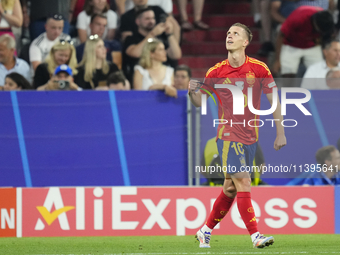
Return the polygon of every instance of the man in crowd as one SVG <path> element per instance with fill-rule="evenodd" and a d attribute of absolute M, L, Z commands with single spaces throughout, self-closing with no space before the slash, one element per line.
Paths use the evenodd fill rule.
<path fill-rule="evenodd" d="M 188 88 L 189 82 L 191 78 L 191 69 L 186 65 L 180 65 L 175 68 L 174 81 L 174 87 L 178 90 L 187 90 Z"/>
<path fill-rule="evenodd" d="M 310 175 L 310 177 L 305 180 L 303 184 L 308 185 L 340 185 L 340 173 L 339 169 L 340 165 L 340 154 L 338 149 L 332 145 L 328 145 L 321 148 L 317 151 L 315 156 L 317 163 L 316 168 L 321 170 L 316 171 Z"/>
<path fill-rule="evenodd" d="M 326 90 L 330 88 L 327 85 L 325 80 L 327 72 L 336 67 L 340 67 L 340 42 L 336 41 L 337 40 L 333 40 L 328 42 L 323 45 L 323 49 L 322 51 L 325 59 L 312 65 L 308 68 L 304 75 L 301 87 L 311 90 L 320 90 L 324 89 Z"/>
<path fill-rule="evenodd" d="M 330 39 L 335 27 L 332 15 L 328 12 L 319 7 L 309 6 L 301 6 L 292 12 L 284 22 L 278 35 L 276 45 L 276 57 L 273 69 L 273 73 L 278 73 L 281 67 L 281 73 L 283 77 L 292 78 L 296 76 L 301 59 L 303 59 L 304 63 L 307 68 L 313 64 L 322 60 L 322 53 L 320 45 L 321 41 L 327 38 Z"/>
<path fill-rule="evenodd" d="M 120 42 L 119 42 L 115 40 L 104 40 L 104 43 L 107 50 L 107 55 L 106 59 L 111 62 L 115 63 L 118 67 L 120 69 L 121 69 L 122 63 L 122 59 L 121 46 Z M 96 35 L 96 34 L 101 38 L 102 38 L 105 31 L 105 29 L 107 25 L 107 17 L 101 14 L 94 14 L 91 18 L 90 28 L 91 30 L 91 35 Z M 78 64 L 82 59 L 83 55 L 85 46 L 85 42 L 76 47 L 76 53 Z"/>
<path fill-rule="evenodd" d="M 39 36 L 31 43 L 29 51 L 29 56 L 31 64 L 34 70 L 35 70 L 40 63 L 43 62 L 49 53 L 51 48 L 55 44 L 60 40 L 69 40 L 71 39 L 69 35 L 63 33 L 64 21 L 62 15 L 58 14 L 54 14 L 47 19 L 45 26 L 46 31 Z"/>
<path fill-rule="evenodd" d="M 136 15 L 136 23 L 138 27 L 138 32 L 126 38 L 123 47 L 123 69 L 126 77 L 132 84 L 132 79 L 134 70 L 134 66 L 138 63 L 139 59 L 141 56 L 143 47 L 147 42 L 149 38 L 153 38 L 157 37 L 159 39 L 164 43 L 168 58 L 168 64 L 173 63 L 171 61 L 180 59 L 182 54 L 181 49 L 178 43 L 173 34 L 173 28 L 171 22 L 160 23 L 156 25 L 155 15 L 152 9 L 146 8 L 139 11 Z"/>
<path fill-rule="evenodd" d="M 29 82 L 31 82 L 31 78 L 29 65 L 23 60 L 19 58 L 15 57 L 14 53 L 16 48 L 15 39 L 7 34 L 0 36 L 0 86 L 4 86 L 5 82 L 5 78 L 7 74 L 14 72 L 16 72 L 20 74 L 26 78 Z"/>
<path fill-rule="evenodd" d="M 327 73 L 326 78 L 326 82 L 329 89 L 340 89 L 340 68 L 338 67 L 332 69 Z"/>

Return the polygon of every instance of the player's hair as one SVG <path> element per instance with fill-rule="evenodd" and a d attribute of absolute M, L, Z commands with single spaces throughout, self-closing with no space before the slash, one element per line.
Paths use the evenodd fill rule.
<path fill-rule="evenodd" d="M 244 29 L 247 35 L 249 43 L 252 41 L 253 34 L 252 33 L 248 26 L 245 25 L 241 23 L 236 23 L 231 26 L 231 27 L 235 26 L 240 27 Z"/>
<path fill-rule="evenodd" d="M 332 152 L 336 150 L 336 147 L 332 145 L 328 145 L 321 148 L 316 152 L 315 157 L 318 164 L 325 164 L 325 161 L 328 160 L 330 161 L 332 159 L 331 154 Z"/>
<path fill-rule="evenodd" d="M 312 16 L 318 31 L 323 35 L 323 36 L 332 34 L 333 33 L 335 29 L 335 25 L 332 14 L 328 11 L 324 10 L 326 11 L 321 11 L 316 13 Z"/>
<path fill-rule="evenodd" d="M 149 38 L 147 42 L 143 48 L 141 57 L 139 63 L 139 65 L 143 67 L 145 69 L 150 68 L 152 67 L 151 54 L 152 53 L 154 53 L 157 47 L 162 41 L 159 40 L 155 38 Z"/>
<path fill-rule="evenodd" d="M 84 79 L 85 81 L 90 83 L 91 87 L 94 88 L 93 78 L 94 74 L 96 71 L 96 58 L 97 60 L 96 53 L 96 47 L 98 43 L 98 42 L 103 41 L 103 40 L 97 37 L 93 39 L 90 37 L 91 38 L 86 41 L 85 46 L 83 57 L 80 63 L 79 62 L 79 66 L 83 66 L 85 70 Z M 108 74 L 110 68 L 105 58 L 101 61 L 103 61 L 102 67 L 102 71 L 104 74 Z"/>
<path fill-rule="evenodd" d="M 153 9 L 149 7 L 148 7 L 141 9 L 137 11 L 135 15 L 136 19 L 137 19 L 141 18 L 142 14 L 148 11 L 153 11 Z"/>
<path fill-rule="evenodd" d="M 108 86 L 112 84 L 116 85 L 117 84 L 121 82 L 122 82 L 124 86 L 126 85 L 125 80 L 126 79 L 122 71 L 117 71 L 115 72 L 110 74 L 107 80 L 107 84 Z"/>
<path fill-rule="evenodd" d="M 53 75 L 55 70 L 55 69 L 60 65 L 56 63 L 54 55 L 55 55 L 55 52 L 65 50 L 70 50 L 70 56 L 68 60 L 65 64 L 69 66 L 72 70 L 72 74 L 75 75 L 78 73 L 77 69 L 76 69 L 78 64 L 77 61 L 76 55 L 76 51 L 73 45 L 66 41 L 62 41 L 55 44 L 51 49 L 48 56 L 46 58 L 45 63 L 47 63 L 47 68 L 50 75 Z"/>
<path fill-rule="evenodd" d="M 189 66 L 183 64 L 178 66 L 175 68 L 175 73 L 178 71 L 186 71 L 190 79 L 192 75 L 191 72 L 191 68 L 190 70 Z"/>

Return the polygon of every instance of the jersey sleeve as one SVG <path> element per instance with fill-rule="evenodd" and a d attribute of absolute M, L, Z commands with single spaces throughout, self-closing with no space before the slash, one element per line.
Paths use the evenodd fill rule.
<path fill-rule="evenodd" d="M 268 94 L 273 92 L 273 88 L 275 88 L 277 87 L 270 70 L 266 64 L 262 63 L 262 64 L 258 66 L 260 72 L 261 84 L 263 91 L 264 94 Z"/>

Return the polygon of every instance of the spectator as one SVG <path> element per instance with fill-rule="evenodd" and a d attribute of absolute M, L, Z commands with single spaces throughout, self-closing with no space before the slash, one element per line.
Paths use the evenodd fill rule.
<path fill-rule="evenodd" d="M 81 43 L 84 43 L 91 34 L 90 24 L 91 22 L 91 16 L 95 14 L 101 14 L 107 17 L 107 25 L 104 32 L 102 37 L 103 39 L 112 40 L 114 39 L 115 31 L 117 27 L 118 16 L 114 11 L 110 10 L 109 6 L 106 0 L 86 0 L 84 7 L 84 11 L 83 11 L 78 15 L 77 22 L 78 35 Z"/>
<path fill-rule="evenodd" d="M 64 64 L 68 65 L 72 70 L 73 75 L 77 75 L 77 67 L 78 63 L 75 54 L 75 49 L 72 44 L 66 41 L 61 41 L 52 47 L 49 54 L 46 58 L 45 62 L 40 64 L 37 68 L 34 76 L 33 85 L 35 89 L 47 83 L 53 75 L 57 67 Z"/>
<path fill-rule="evenodd" d="M 320 44 L 325 38 L 330 38 L 334 30 L 334 24 L 332 15 L 327 11 L 323 11 L 320 7 L 302 6 L 293 11 L 283 24 L 277 38 L 276 53 L 276 57 L 273 69 L 273 73 L 278 73 L 281 67 L 281 73 L 283 77 L 295 77 L 298 70 L 298 67 L 301 59 L 303 59 L 304 63 L 307 68 L 313 64 L 322 60 L 322 54 Z"/>
<path fill-rule="evenodd" d="M 75 81 L 81 88 L 86 89 L 94 89 L 101 86 L 107 86 L 107 79 L 110 74 L 114 72 L 119 70 L 117 66 L 113 63 L 108 63 L 106 60 L 106 49 L 103 41 L 98 35 L 90 36 L 86 43 L 83 58 L 79 65 L 78 69 L 78 73 L 75 77 Z"/>
<path fill-rule="evenodd" d="M 340 155 L 339 151 L 332 145 L 328 145 L 330 146 L 325 146 L 319 149 L 315 155 L 317 163 L 319 164 L 321 171 L 313 173 L 302 183 L 309 185 L 340 185 L 340 174 L 339 170 L 340 164 Z M 325 173 L 324 170 L 328 170 Z"/>
<path fill-rule="evenodd" d="M 301 87 L 311 90 L 326 89 L 331 89 L 327 85 L 325 80 L 327 72 L 332 69 L 340 66 L 340 42 L 336 41 L 337 40 L 333 40 L 328 42 L 323 45 L 323 49 L 322 51 L 325 59 L 310 66 L 305 73 L 302 82 Z"/>
<path fill-rule="evenodd" d="M 122 65 L 122 60 L 121 45 L 119 41 L 113 40 L 112 41 L 106 40 L 103 39 L 104 32 L 106 28 L 107 24 L 107 17 L 101 14 L 94 14 L 91 18 L 90 29 L 91 31 L 91 35 L 95 35 L 97 34 L 100 38 L 104 40 L 104 43 L 107 50 L 107 55 L 106 59 L 111 62 L 115 63 L 118 67 L 120 70 Z M 83 56 L 85 45 L 85 43 L 82 44 L 76 47 L 77 60 L 80 62 Z"/>
<path fill-rule="evenodd" d="M 36 70 L 37 66 L 45 60 L 50 51 L 54 44 L 61 40 L 65 40 L 69 41 L 71 39 L 69 35 L 63 33 L 64 22 L 62 14 L 55 14 L 47 19 L 45 27 L 46 31 L 36 38 L 31 44 L 29 50 L 29 55 L 30 61 L 34 71 Z"/>
<path fill-rule="evenodd" d="M 148 39 L 156 37 L 161 40 L 164 44 L 167 51 L 168 57 L 168 63 L 172 63 L 170 62 L 181 58 L 181 50 L 179 45 L 173 34 L 172 24 L 170 22 L 155 24 L 155 16 L 153 10 L 149 8 L 146 8 L 139 11 L 136 16 L 136 21 L 138 28 L 138 32 L 126 38 L 123 48 L 123 68 L 125 75 L 130 82 L 132 81 L 134 67 L 138 62 L 141 56 L 143 47 L 147 43 Z"/>
<path fill-rule="evenodd" d="M 296 1 L 288 0 L 271 0 L 271 5 L 270 12 L 272 20 L 280 25 L 284 23 L 286 19 L 297 7 Z"/>
<path fill-rule="evenodd" d="M 0 1 L 0 36 L 4 34 L 8 34 L 11 35 L 14 39 L 14 35 L 12 31 L 11 27 L 21 27 L 23 23 L 23 15 L 21 5 L 19 0 L 2 0 L 4 1 Z"/>
<path fill-rule="evenodd" d="M 29 82 L 21 74 L 14 72 L 13 72 L 6 75 L 4 87 L 4 91 L 20 90 L 24 90 L 31 89 L 31 86 Z"/>
<path fill-rule="evenodd" d="M 10 73 L 15 72 L 16 72 L 22 75 L 29 81 L 31 81 L 30 69 L 28 64 L 23 60 L 19 58 L 18 58 L 14 55 L 15 51 L 15 47 L 16 47 L 14 38 L 8 34 L 3 34 L 5 35 L 0 36 L 0 86 L 4 86 L 5 82 L 5 76 Z"/>
<path fill-rule="evenodd" d="M 329 89 L 340 89 L 340 68 L 338 67 L 332 69 L 327 73 L 326 78 L 326 82 Z"/>
<path fill-rule="evenodd" d="M 188 88 L 189 82 L 191 78 L 191 69 L 186 65 L 180 65 L 175 68 L 174 85 L 174 87 L 178 90 L 187 90 Z"/>
<path fill-rule="evenodd" d="M 73 0 L 55 0 L 51 1 L 41 0 L 31 0 L 30 11 L 30 37 L 32 41 L 36 39 L 39 35 L 45 32 L 45 28 L 46 28 L 45 24 L 52 14 L 58 12 L 59 16 L 64 20 L 62 30 L 65 34 L 69 34 L 69 23 L 67 18 L 71 9 L 70 8 L 70 2 L 72 3 Z"/>
<path fill-rule="evenodd" d="M 130 84 L 126 79 L 122 71 L 118 71 L 109 75 L 107 82 L 108 86 L 108 89 L 113 90 L 130 90 Z"/>
<path fill-rule="evenodd" d="M 54 74 L 48 82 L 43 86 L 38 87 L 37 91 L 50 90 L 81 90 L 74 82 L 73 76 L 72 73 L 72 69 L 68 66 L 64 64 L 59 66 L 55 70 Z"/>
<path fill-rule="evenodd" d="M 139 90 L 164 90 L 166 94 L 173 97 L 177 97 L 177 90 L 172 86 L 174 82 L 174 70 L 172 67 L 166 66 L 163 64 L 167 59 L 165 48 L 164 44 L 160 40 L 149 38 L 147 44 L 144 46 L 142 54 L 138 65 L 135 66 L 134 79 L 134 89 Z"/>
<path fill-rule="evenodd" d="M 182 30 L 187 31 L 193 30 L 195 26 L 195 28 L 203 30 L 208 30 L 209 26 L 201 20 L 204 4 L 204 0 L 192 0 L 194 16 L 194 21 L 193 26 L 188 20 L 188 16 L 186 8 L 187 6 L 187 0 L 181 0 L 179 1 L 178 2 L 178 6 L 180 14 L 181 22 L 181 26 Z"/>
<path fill-rule="evenodd" d="M 168 14 L 167 19 L 167 21 L 171 22 L 173 27 L 174 35 L 177 41 L 180 42 L 181 33 L 181 29 L 177 21 L 173 16 L 172 13 L 173 9 L 173 5 L 172 0 L 158 0 L 136 1 L 137 3 L 136 7 L 133 0 L 116 0 L 117 6 L 117 8 L 121 14 L 121 15 L 125 13 L 125 11 L 128 11 L 134 8 L 135 8 L 135 12 L 134 13 L 140 9 L 140 8 L 144 8 L 148 7 L 148 6 L 154 10 L 156 18 L 157 23 L 162 22 L 162 15 L 164 15 L 164 12 Z M 129 31 L 136 32 L 138 28 L 134 20 L 130 20 L 130 29 L 127 30 Z M 154 8 L 154 6 L 157 6 L 161 8 L 161 12 L 158 14 L 159 9 L 158 8 Z M 133 11 L 130 11 L 131 15 L 133 15 Z M 126 35 L 126 34 L 123 37 L 125 41 Z M 126 20 L 122 21 L 126 23 Z M 131 29 L 132 26 L 134 30 Z M 127 28 L 122 28 L 125 29 Z"/>

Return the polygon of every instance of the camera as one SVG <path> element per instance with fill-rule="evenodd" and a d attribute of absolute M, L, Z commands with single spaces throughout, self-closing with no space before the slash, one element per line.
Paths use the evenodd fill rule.
<path fill-rule="evenodd" d="M 58 88 L 61 90 L 66 90 L 70 88 L 70 84 L 69 81 L 64 80 L 60 80 L 58 81 L 54 81 L 58 84 Z"/>

